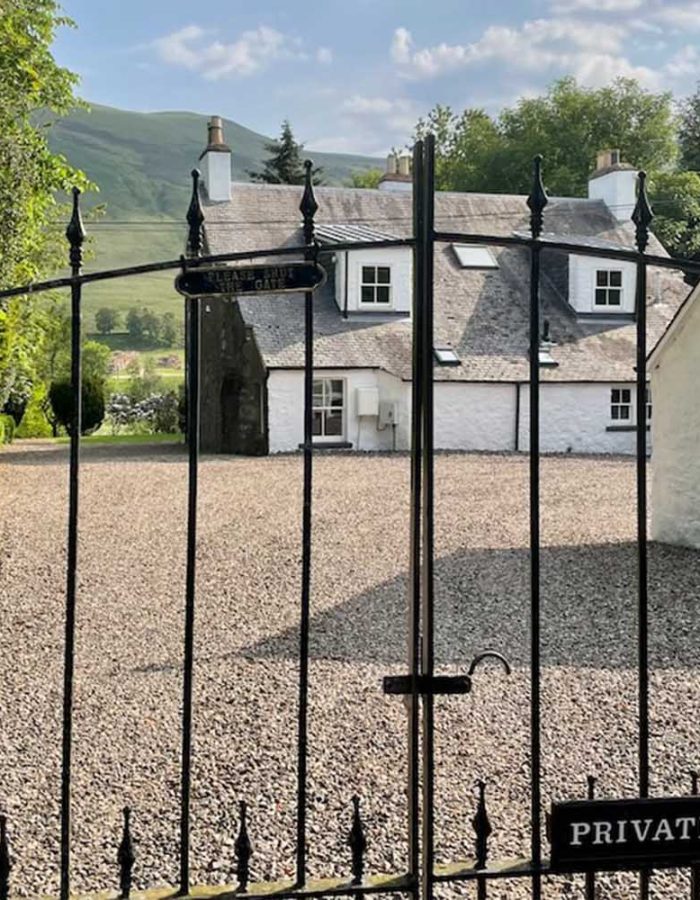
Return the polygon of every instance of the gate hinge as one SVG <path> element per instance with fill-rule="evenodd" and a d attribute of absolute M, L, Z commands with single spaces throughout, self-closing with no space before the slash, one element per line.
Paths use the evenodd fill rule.
<path fill-rule="evenodd" d="M 471 690 L 471 679 L 468 675 L 448 676 L 437 676 L 415 675 L 416 692 L 421 695 L 445 695 L 466 694 Z M 386 676 L 383 680 L 383 690 L 385 694 L 400 695 L 409 695 L 413 693 L 413 675 L 400 675 L 398 676 Z"/>

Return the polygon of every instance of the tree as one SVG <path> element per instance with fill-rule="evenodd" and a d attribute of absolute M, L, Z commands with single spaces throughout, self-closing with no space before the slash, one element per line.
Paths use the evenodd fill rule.
<path fill-rule="evenodd" d="M 97 430 L 104 419 L 105 411 L 104 385 L 92 379 L 86 379 L 82 381 L 81 400 L 81 434 L 85 435 Z M 64 379 L 52 383 L 49 392 L 49 397 L 54 421 L 65 428 L 68 434 L 72 433 L 75 410 L 72 385 L 70 379 Z"/>
<path fill-rule="evenodd" d="M 126 325 L 128 333 L 132 338 L 141 339 L 144 334 L 144 328 L 142 315 L 142 311 L 133 306 L 128 311 L 126 319 Z"/>
<path fill-rule="evenodd" d="M 680 109 L 679 140 L 681 168 L 700 173 L 700 84 L 695 93 L 682 103 Z"/>
<path fill-rule="evenodd" d="M 299 185 L 304 183 L 305 174 L 302 157 L 304 145 L 297 142 L 294 137 L 289 120 L 283 120 L 280 138 L 265 144 L 265 150 L 272 156 L 263 162 L 263 172 L 247 172 L 253 181 L 270 184 L 288 184 Z M 314 184 L 320 184 L 322 179 L 322 168 L 313 168 L 312 175 Z"/>
<path fill-rule="evenodd" d="M 160 337 L 161 321 L 157 314 L 145 308 L 141 313 L 141 320 L 143 332 L 143 336 L 148 338 L 154 344 L 158 343 Z"/>
<path fill-rule="evenodd" d="M 95 314 L 95 323 L 97 331 L 101 334 L 105 335 L 114 331 L 120 324 L 120 316 L 117 310 L 107 307 L 101 307 Z"/>
<path fill-rule="evenodd" d="M 361 189 L 377 189 L 384 173 L 380 168 L 372 168 L 353 172 L 351 175 L 351 187 Z"/>
<path fill-rule="evenodd" d="M 675 172 L 654 175 L 651 182 L 651 198 L 655 214 L 653 229 L 666 248 L 673 254 L 691 258 L 700 259 L 700 172 Z M 692 284 L 697 283 L 698 277 L 689 275 L 685 279 Z"/>
<path fill-rule="evenodd" d="M 585 196 L 587 180 L 594 167 L 597 152 L 608 147 L 619 148 L 626 162 L 653 171 L 672 171 L 677 154 L 674 120 L 670 94 L 648 92 L 632 79 L 618 79 L 606 87 L 591 89 L 579 86 L 574 78 L 565 78 L 554 83 L 543 96 L 522 99 L 493 118 L 482 110 L 468 109 L 458 116 L 448 107 L 436 106 L 426 121 L 419 121 L 414 135 L 419 138 L 429 129 L 436 134 L 436 172 L 438 188 L 444 189 L 526 194 L 531 188 L 532 158 L 540 152 L 545 156 L 545 180 L 550 193 L 566 196 Z"/>
<path fill-rule="evenodd" d="M 178 331 L 175 314 L 171 312 L 167 312 L 163 314 L 160 325 L 160 336 L 162 344 L 167 347 L 171 347 L 175 346 L 178 340 Z"/>
<path fill-rule="evenodd" d="M 51 115 L 64 115 L 77 104 L 74 92 L 78 77 L 55 63 L 50 51 L 56 29 L 73 23 L 60 14 L 57 0 L 5 0 L 0 15 L 0 286 L 8 286 L 30 281 L 52 273 L 66 263 L 64 210 L 57 205 L 56 193 L 69 190 L 74 185 L 84 188 L 89 185 L 84 175 L 69 165 L 63 157 L 50 151 L 46 137 Z M 35 298 L 21 297 L 0 303 L 0 409 L 4 406 L 17 379 L 35 377 L 36 357 L 41 345 L 40 304 Z"/>

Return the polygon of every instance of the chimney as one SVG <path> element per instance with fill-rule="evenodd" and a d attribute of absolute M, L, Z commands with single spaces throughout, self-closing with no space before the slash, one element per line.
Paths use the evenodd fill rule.
<path fill-rule="evenodd" d="M 221 202 L 230 200 L 231 180 L 231 150 L 225 142 L 223 128 L 223 119 L 219 116 L 212 116 L 208 124 L 208 141 L 207 146 L 200 156 L 202 176 L 209 200 L 213 202 Z"/>
<path fill-rule="evenodd" d="M 596 169 L 589 178 L 588 191 L 588 199 L 603 200 L 611 213 L 618 222 L 624 222 L 629 221 L 636 205 L 637 193 L 637 172 L 634 167 L 621 161 L 620 149 L 608 149 L 597 152 Z"/>
<path fill-rule="evenodd" d="M 397 155 L 391 152 L 387 159 L 387 169 L 379 184 L 379 190 L 395 192 L 404 191 L 412 191 L 413 180 L 412 175 L 412 157 L 407 154 Z"/>

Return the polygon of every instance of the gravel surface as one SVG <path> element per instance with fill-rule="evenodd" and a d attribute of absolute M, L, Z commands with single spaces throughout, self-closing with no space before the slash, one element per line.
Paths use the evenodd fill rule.
<path fill-rule="evenodd" d="M 133 805 L 139 886 L 176 881 L 185 550 L 186 460 L 181 448 L 91 447 L 84 451 L 77 639 L 74 769 L 74 890 L 113 886 L 121 806 Z M 302 463 L 298 456 L 260 459 L 206 458 L 202 461 L 196 645 L 192 863 L 196 883 L 232 881 L 238 800 L 248 800 L 254 880 L 282 878 L 293 872 L 297 663 Z M 311 659 L 309 790 L 309 869 L 313 876 L 348 873 L 351 795 L 361 793 L 368 836 L 368 871 L 400 871 L 405 864 L 406 725 L 401 699 L 382 696 L 381 678 L 405 670 L 408 461 L 406 456 L 323 456 L 316 461 Z M 440 455 L 436 464 L 436 653 L 441 673 L 463 672 L 476 651 L 494 645 L 510 658 L 515 669 L 509 678 L 496 667 L 480 669 L 470 696 L 437 700 L 436 839 L 438 862 L 470 855 L 476 778 L 487 779 L 493 858 L 528 852 L 528 465 L 523 456 Z M 587 773 L 598 775 L 601 795 L 635 794 L 636 738 L 634 464 L 623 459 L 553 458 L 543 460 L 543 800 L 583 797 Z M 58 815 L 67 477 L 67 450 L 49 444 L 19 445 L 1 453 L 0 642 L 0 809 L 8 814 L 15 859 L 13 887 L 19 897 L 55 892 L 58 884 Z M 689 768 L 700 764 L 697 704 L 700 693 L 700 553 L 654 545 L 650 555 L 652 692 L 652 792 L 686 793 Z M 689 896 L 687 876 L 675 873 L 655 877 L 654 897 Z M 600 898 L 635 897 L 633 876 L 601 877 Z M 527 897 L 526 884 L 493 882 L 490 900 Z M 560 879 L 546 884 L 545 897 L 582 896 L 579 877 L 573 890 Z M 475 896 L 469 887 L 451 887 L 439 896 Z"/>

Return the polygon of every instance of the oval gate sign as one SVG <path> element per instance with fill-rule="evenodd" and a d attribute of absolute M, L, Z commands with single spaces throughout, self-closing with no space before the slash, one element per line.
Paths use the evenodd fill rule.
<path fill-rule="evenodd" d="M 194 298 L 220 294 L 237 295 L 274 294 L 315 290 L 325 282 L 327 272 L 319 265 L 312 262 L 289 262 L 291 263 L 250 266 L 195 268 L 186 271 L 175 278 L 175 286 L 177 291 L 187 297 Z"/>

